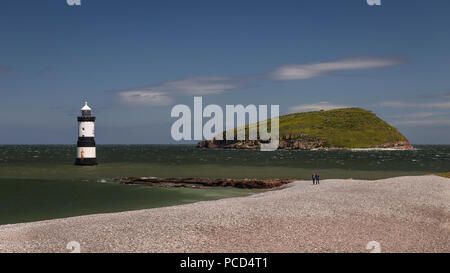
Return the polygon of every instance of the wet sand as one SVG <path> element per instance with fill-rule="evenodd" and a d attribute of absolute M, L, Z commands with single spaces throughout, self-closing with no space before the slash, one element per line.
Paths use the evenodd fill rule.
<path fill-rule="evenodd" d="M 243 197 L 201 202 L 186 205 L 107 214 L 100 214 L 28 223 L 0 226 L 0 252 L 70 252 L 65 248 L 70 241 L 79 242 L 81 252 L 369 252 L 365 246 L 371 241 L 378 241 L 382 252 L 450 252 L 450 179 L 434 176 L 417 176 L 413 177 L 402 177 L 371 181 L 334 179 L 324 180 L 314 187 L 310 181 L 300 181 L 289 184 L 280 189 Z"/>

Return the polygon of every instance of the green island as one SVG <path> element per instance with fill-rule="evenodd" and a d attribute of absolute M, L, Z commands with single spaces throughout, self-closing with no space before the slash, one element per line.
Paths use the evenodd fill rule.
<path fill-rule="evenodd" d="M 371 111 L 360 108 L 346 108 L 342 109 L 327 110 L 289 114 L 285 115 L 279 117 L 279 124 L 280 142 L 279 149 L 291 149 L 310 150 L 317 149 L 321 150 L 338 149 L 365 149 L 369 148 L 380 149 L 395 149 L 408 150 L 413 148 L 408 139 L 395 128 L 378 117 Z M 249 125 L 241 128 L 246 130 L 246 140 L 239 141 L 233 140 L 217 140 L 216 138 L 198 143 L 198 147 L 203 148 L 248 149 L 259 149 L 261 142 L 258 135 L 258 140 L 248 140 Z M 250 127 L 257 125 L 259 129 L 259 124 L 251 124 Z M 270 130 L 270 119 L 267 126 Z M 223 139 L 225 139 L 225 132 L 223 132 Z M 240 129 L 235 129 L 235 133 Z"/>

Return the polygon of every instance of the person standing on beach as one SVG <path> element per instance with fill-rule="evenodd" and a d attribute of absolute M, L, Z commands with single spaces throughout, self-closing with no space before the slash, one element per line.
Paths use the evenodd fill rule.
<path fill-rule="evenodd" d="M 312 174 L 312 180 L 314 186 L 315 184 L 315 174 Z"/>
<path fill-rule="evenodd" d="M 319 174 L 315 174 L 315 178 L 316 184 L 320 184 L 319 177 L 320 177 Z"/>

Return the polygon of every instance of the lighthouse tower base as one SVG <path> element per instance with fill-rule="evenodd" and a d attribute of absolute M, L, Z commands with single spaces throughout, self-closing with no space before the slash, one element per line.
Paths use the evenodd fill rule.
<path fill-rule="evenodd" d="M 75 165 L 86 166 L 91 166 L 98 165 L 96 158 L 77 158 L 75 162 Z"/>

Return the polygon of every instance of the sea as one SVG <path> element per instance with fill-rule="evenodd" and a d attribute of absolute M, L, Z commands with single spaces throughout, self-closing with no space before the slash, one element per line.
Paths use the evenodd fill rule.
<path fill-rule="evenodd" d="M 450 145 L 415 145 L 416 150 L 402 151 L 312 151 L 282 150 L 271 152 L 264 152 L 257 150 L 222 150 L 200 149 L 192 145 L 99 145 L 97 149 L 98 166 L 74 166 L 76 150 L 75 145 L 0 145 L 0 225 L 67 217 L 97 213 L 104 213 L 143 209 L 184 204 L 201 201 L 249 195 L 258 191 L 233 188 L 167 188 L 118 184 L 114 178 L 127 177 L 200 177 L 223 178 L 290 178 L 304 180 L 310 180 L 312 173 L 319 173 L 322 180 L 331 178 L 362 179 L 372 180 L 400 176 L 423 175 L 450 171 Z"/>

